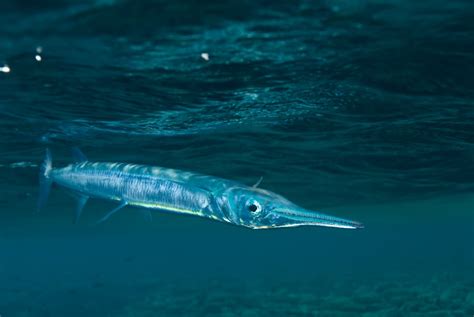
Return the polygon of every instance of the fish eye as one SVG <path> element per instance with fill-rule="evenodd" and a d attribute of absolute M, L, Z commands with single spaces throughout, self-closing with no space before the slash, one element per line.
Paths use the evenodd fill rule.
<path fill-rule="evenodd" d="M 256 201 L 249 201 L 247 204 L 247 208 L 250 212 L 255 213 L 260 212 L 261 210 L 261 205 Z"/>

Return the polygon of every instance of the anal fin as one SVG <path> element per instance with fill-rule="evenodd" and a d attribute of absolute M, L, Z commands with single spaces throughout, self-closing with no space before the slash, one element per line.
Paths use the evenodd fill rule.
<path fill-rule="evenodd" d="M 88 196 L 82 195 L 77 195 L 77 203 L 75 213 L 74 223 L 75 225 L 78 221 L 82 213 L 83 209 L 89 198 Z"/>

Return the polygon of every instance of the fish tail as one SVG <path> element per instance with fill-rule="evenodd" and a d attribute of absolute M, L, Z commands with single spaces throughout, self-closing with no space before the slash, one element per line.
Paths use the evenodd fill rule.
<path fill-rule="evenodd" d="M 39 183 L 40 187 L 37 208 L 38 213 L 43 207 L 46 204 L 49 194 L 52 183 L 52 178 L 51 180 L 50 174 L 52 170 L 52 158 L 50 150 L 46 149 L 45 157 L 43 162 L 40 168 L 39 179 Z"/>

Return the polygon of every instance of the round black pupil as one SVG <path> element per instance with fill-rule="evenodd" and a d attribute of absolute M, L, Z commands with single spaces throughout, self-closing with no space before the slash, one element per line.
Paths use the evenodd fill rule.
<path fill-rule="evenodd" d="M 250 206 L 248 207 L 251 212 L 253 212 L 257 211 L 258 207 L 254 204 L 250 204 L 252 205 L 248 205 Z"/>

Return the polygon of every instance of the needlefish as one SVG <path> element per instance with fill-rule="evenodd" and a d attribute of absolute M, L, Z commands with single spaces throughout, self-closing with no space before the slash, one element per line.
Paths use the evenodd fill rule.
<path fill-rule="evenodd" d="M 74 222 L 78 221 L 86 203 L 90 197 L 116 201 L 118 205 L 102 217 L 97 223 L 103 223 L 118 211 L 127 206 L 142 207 L 142 211 L 148 219 L 151 219 L 151 210 L 164 211 L 173 213 L 193 215 L 253 229 L 261 229 L 306 226 L 320 226 L 350 229 L 363 228 L 361 223 L 308 210 L 298 206 L 280 195 L 259 187 L 261 179 L 251 187 L 238 182 L 174 169 L 124 163 L 92 162 L 78 149 L 73 150 L 74 163 L 61 168 L 53 168 L 51 152 L 47 148 L 44 161 L 40 168 L 40 190 L 38 202 L 38 210 L 43 209 L 53 183 L 65 188 L 72 192 L 77 199 Z"/>

